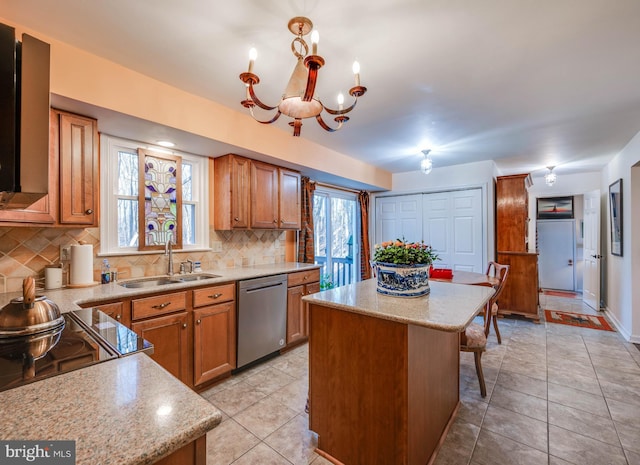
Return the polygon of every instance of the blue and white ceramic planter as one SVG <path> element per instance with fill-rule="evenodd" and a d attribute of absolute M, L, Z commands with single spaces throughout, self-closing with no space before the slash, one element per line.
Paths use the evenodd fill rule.
<path fill-rule="evenodd" d="M 377 278 L 377 292 L 386 295 L 404 297 L 417 297 L 429 294 L 430 290 L 428 279 L 429 264 L 418 264 L 410 265 L 375 262 Z"/>

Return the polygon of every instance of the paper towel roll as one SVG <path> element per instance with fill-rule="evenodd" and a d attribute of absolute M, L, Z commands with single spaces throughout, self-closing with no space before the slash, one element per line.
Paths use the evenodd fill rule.
<path fill-rule="evenodd" d="M 70 252 L 71 259 L 70 263 L 70 285 L 76 285 L 93 284 L 93 246 L 89 244 L 84 245 L 70 245 Z"/>

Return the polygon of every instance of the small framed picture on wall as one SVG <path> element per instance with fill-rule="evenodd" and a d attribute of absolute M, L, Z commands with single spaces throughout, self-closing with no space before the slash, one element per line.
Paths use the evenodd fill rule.
<path fill-rule="evenodd" d="M 623 221 L 622 210 L 623 206 L 622 191 L 622 179 L 619 179 L 611 184 L 609 188 L 610 220 L 611 252 L 613 255 L 622 256 L 623 234 Z"/>
<path fill-rule="evenodd" d="M 572 196 L 567 196 L 565 197 L 560 197 L 538 198 L 537 201 L 537 219 L 570 219 L 574 218 L 574 204 Z"/>

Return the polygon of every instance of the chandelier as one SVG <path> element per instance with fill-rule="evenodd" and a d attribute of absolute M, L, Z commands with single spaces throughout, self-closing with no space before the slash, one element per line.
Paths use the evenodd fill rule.
<path fill-rule="evenodd" d="M 553 173 L 553 168 L 554 170 L 555 166 L 550 166 L 546 168 L 550 171 L 549 172 L 545 174 L 544 179 L 545 179 L 545 183 L 549 186 L 553 186 L 556 181 L 557 177 L 555 173 Z"/>
<path fill-rule="evenodd" d="M 299 136 L 303 119 L 314 117 L 321 127 L 327 131 L 332 132 L 339 130 L 349 119 L 346 115 L 356 106 L 358 97 L 363 96 L 368 89 L 360 85 L 360 68 L 357 60 L 353 65 L 353 70 L 355 77 L 355 86 L 350 89 L 349 93 L 354 99 L 353 105 L 343 108 L 344 98 L 342 94 L 338 94 L 338 110 L 325 107 L 314 94 L 319 70 L 325 63 L 323 58 L 317 54 L 317 49 L 319 38 L 318 32 L 314 30 L 311 35 L 312 50 L 310 55 L 308 43 L 302 38 L 312 32 L 313 24 L 307 17 L 293 17 L 288 24 L 288 29 L 296 36 L 291 43 L 291 51 L 298 60 L 280 102 L 275 106 L 266 105 L 257 97 L 254 91 L 254 86 L 260 82 L 258 76 L 252 72 L 257 53 L 255 49 L 251 49 L 248 71 L 239 75 L 240 79 L 246 86 L 246 99 L 241 102 L 244 107 L 249 109 L 253 118 L 261 124 L 270 124 L 276 121 L 282 113 L 294 120 L 288 123 L 293 129 L 293 136 Z M 263 121 L 255 117 L 254 110 L 255 105 L 266 111 L 276 110 L 271 119 Z M 333 128 L 326 124 L 321 115 L 323 110 L 334 117 L 337 127 Z"/>
<path fill-rule="evenodd" d="M 421 170 L 424 174 L 428 174 L 432 171 L 433 165 L 432 159 L 431 158 L 429 154 L 430 153 L 430 149 L 424 149 L 426 150 L 422 150 L 424 157 L 421 161 L 420 166 Z"/>

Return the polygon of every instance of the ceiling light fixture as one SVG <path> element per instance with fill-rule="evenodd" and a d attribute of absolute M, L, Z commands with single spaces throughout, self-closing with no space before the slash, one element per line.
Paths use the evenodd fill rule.
<path fill-rule="evenodd" d="M 163 147 L 165 147 L 170 148 L 175 146 L 175 143 L 171 142 L 172 141 L 161 140 L 156 142 L 158 143 L 157 144 Z"/>
<path fill-rule="evenodd" d="M 549 172 L 545 174 L 544 179 L 545 177 L 545 181 L 548 186 L 552 186 L 556 183 L 557 177 L 555 173 L 553 173 L 553 168 L 554 170 L 555 166 L 549 166 L 546 168 L 550 171 Z"/>
<path fill-rule="evenodd" d="M 246 85 L 246 99 L 241 102 L 244 107 L 249 109 L 254 119 L 263 124 L 270 124 L 275 122 L 282 113 L 294 119 L 288 124 L 293 127 L 293 136 L 300 136 L 303 119 L 315 117 L 320 126 L 327 131 L 332 132 L 337 131 L 349 118 L 345 115 L 355 108 L 358 97 L 363 96 L 368 89 L 360 85 L 360 67 L 357 61 L 353 63 L 353 72 L 355 76 L 355 86 L 350 89 L 349 93 L 355 100 L 351 106 L 343 108 L 344 98 L 342 94 L 338 94 L 338 110 L 326 108 L 314 94 L 319 69 L 325 64 L 324 60 L 317 52 L 319 37 L 318 31 L 314 30 L 311 35 L 311 54 L 308 55 L 309 47 L 303 38 L 312 31 L 313 26 L 312 21 L 305 17 L 295 17 L 288 22 L 288 28 L 296 37 L 291 44 L 291 50 L 298 60 L 281 100 L 277 106 L 269 106 L 260 101 L 254 93 L 254 86 L 259 83 L 259 77 L 252 72 L 257 53 L 255 49 L 251 49 L 248 71 L 240 75 L 240 80 Z M 263 121 L 256 118 L 254 114 L 254 105 L 268 111 L 277 110 L 271 119 Z M 321 116 L 322 109 L 335 117 L 334 121 L 338 123 L 337 127 L 331 128 L 324 121 Z"/>
<path fill-rule="evenodd" d="M 421 170 L 424 174 L 428 174 L 432 171 L 433 165 L 432 159 L 431 158 L 429 154 L 430 153 L 430 149 L 424 149 L 426 150 L 422 150 L 424 157 L 421 161 L 420 166 Z"/>

